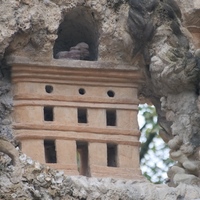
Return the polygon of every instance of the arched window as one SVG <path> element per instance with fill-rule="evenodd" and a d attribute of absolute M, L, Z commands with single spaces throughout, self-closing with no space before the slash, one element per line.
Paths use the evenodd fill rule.
<path fill-rule="evenodd" d="M 70 51 L 70 47 L 74 47 L 78 44 L 83 42 L 87 44 L 89 47 L 89 56 L 85 59 L 82 60 L 97 60 L 98 56 L 98 41 L 99 37 L 98 28 L 98 23 L 94 18 L 94 13 L 88 9 L 83 7 L 77 7 L 71 11 L 66 14 L 64 20 L 60 25 L 58 29 L 58 37 L 55 42 L 53 50 L 53 57 L 56 58 L 56 55 L 61 51 Z"/>

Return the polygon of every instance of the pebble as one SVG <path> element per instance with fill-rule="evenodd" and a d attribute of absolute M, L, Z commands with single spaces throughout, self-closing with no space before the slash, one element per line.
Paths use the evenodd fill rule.
<path fill-rule="evenodd" d="M 35 162 L 35 169 L 36 169 L 40 170 L 41 168 L 41 164 L 39 162 Z"/>

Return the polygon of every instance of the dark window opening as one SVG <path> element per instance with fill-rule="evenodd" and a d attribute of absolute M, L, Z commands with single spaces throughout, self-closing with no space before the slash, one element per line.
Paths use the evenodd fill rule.
<path fill-rule="evenodd" d="M 86 142 L 78 142 L 76 143 L 77 149 L 77 163 L 79 174 L 85 176 L 90 176 L 90 174 L 88 162 L 88 143 Z"/>
<path fill-rule="evenodd" d="M 78 123 L 87 123 L 87 109 L 85 108 L 78 108 L 77 113 L 78 111 L 77 115 L 78 113 Z"/>
<path fill-rule="evenodd" d="M 110 90 L 108 92 L 107 90 L 107 95 L 110 97 L 114 97 L 115 95 L 114 91 Z"/>
<path fill-rule="evenodd" d="M 116 110 L 110 109 L 108 110 L 106 110 L 106 120 L 107 126 L 116 126 Z"/>
<path fill-rule="evenodd" d="M 44 144 L 45 156 L 45 162 L 48 163 L 56 163 L 57 161 L 56 152 L 55 141 L 53 140 L 44 140 Z"/>
<path fill-rule="evenodd" d="M 118 163 L 117 165 L 117 156 L 118 158 L 117 151 L 117 145 L 115 144 L 107 144 L 107 166 L 112 167 L 117 167 Z"/>
<path fill-rule="evenodd" d="M 57 32 L 58 36 L 56 40 L 55 41 L 53 49 L 53 57 L 55 58 L 59 58 L 59 52 L 63 52 L 65 54 L 64 58 L 82 60 L 97 60 L 98 56 L 98 51 L 99 29 L 99 24 L 95 19 L 94 17 L 95 13 L 91 13 L 87 8 L 83 7 L 80 6 L 75 8 L 66 14 L 63 22 L 60 24 Z M 90 47 L 88 48 L 83 48 L 78 45 L 81 43 L 85 43 Z M 89 54 L 88 56 L 88 52 L 89 50 Z"/>
<path fill-rule="evenodd" d="M 49 85 L 46 85 L 45 87 L 45 91 L 48 93 L 52 93 L 53 91 L 53 86 Z"/>
<path fill-rule="evenodd" d="M 45 106 L 44 109 L 44 121 L 53 121 L 54 120 L 53 113 L 53 107 L 49 106 Z"/>
<path fill-rule="evenodd" d="M 86 91 L 85 90 L 84 88 L 80 88 L 79 91 L 79 92 L 80 95 L 84 95 Z"/>

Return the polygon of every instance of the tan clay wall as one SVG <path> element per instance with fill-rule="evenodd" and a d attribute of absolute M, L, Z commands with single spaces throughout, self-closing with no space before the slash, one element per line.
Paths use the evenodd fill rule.
<path fill-rule="evenodd" d="M 130 71 L 105 71 L 102 68 L 100 74 L 95 66 L 99 62 L 93 62 L 92 70 L 86 68 L 75 70 L 70 67 L 50 66 L 52 67 L 44 66 L 39 67 L 34 65 L 30 68 L 26 68 L 22 69 L 23 65 L 13 66 L 13 77 L 14 87 L 13 91 L 14 97 L 14 114 L 13 112 L 15 134 L 17 139 L 21 141 L 22 150 L 34 159 L 47 164 L 52 167 L 63 170 L 68 174 L 75 175 L 79 173 L 87 176 L 132 178 L 140 175 L 139 164 L 139 155 L 138 151 L 139 147 L 139 132 L 137 122 L 137 81 L 134 79 L 135 73 Z M 52 141 L 55 147 L 52 147 L 53 154 L 57 154 L 53 161 L 45 160 L 46 152 L 45 141 Z M 114 157 L 109 158 L 107 145 L 115 145 Z M 79 119 L 85 111 L 81 110 L 81 116 L 78 115 L 78 109 L 86 109 L 85 116 L 87 122 L 79 122 Z M 44 117 L 50 114 L 44 110 L 47 106 L 51 107 L 52 116 L 50 122 Z M 37 69 L 42 72 L 37 73 Z M 114 121 L 112 115 L 116 118 Z M 110 162 L 115 164 L 108 164 Z"/>

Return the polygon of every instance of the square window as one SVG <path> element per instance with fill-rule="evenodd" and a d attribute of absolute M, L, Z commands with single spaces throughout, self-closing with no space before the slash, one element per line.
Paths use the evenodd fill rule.
<path fill-rule="evenodd" d="M 106 109 L 106 125 L 109 126 L 116 126 L 116 110 L 112 109 L 108 109 L 107 111 Z"/>
<path fill-rule="evenodd" d="M 45 162 L 48 163 L 56 163 L 57 161 L 56 152 L 55 141 L 53 140 L 44 140 L 44 144 L 45 158 Z"/>
<path fill-rule="evenodd" d="M 117 159 L 118 161 L 117 145 L 115 144 L 107 144 L 107 166 L 112 167 L 116 167 L 118 166 Z"/>
<path fill-rule="evenodd" d="M 44 112 L 44 121 L 53 121 L 54 120 L 53 111 L 53 107 L 51 106 L 45 106 L 43 110 Z"/>
<path fill-rule="evenodd" d="M 87 123 L 87 109 L 85 108 L 78 108 L 77 112 L 78 118 L 78 123 Z"/>
<path fill-rule="evenodd" d="M 88 143 L 86 142 L 82 142 L 78 141 L 76 142 L 77 154 L 77 163 L 79 174 L 85 176 L 90 176 L 90 174 L 88 162 Z"/>

